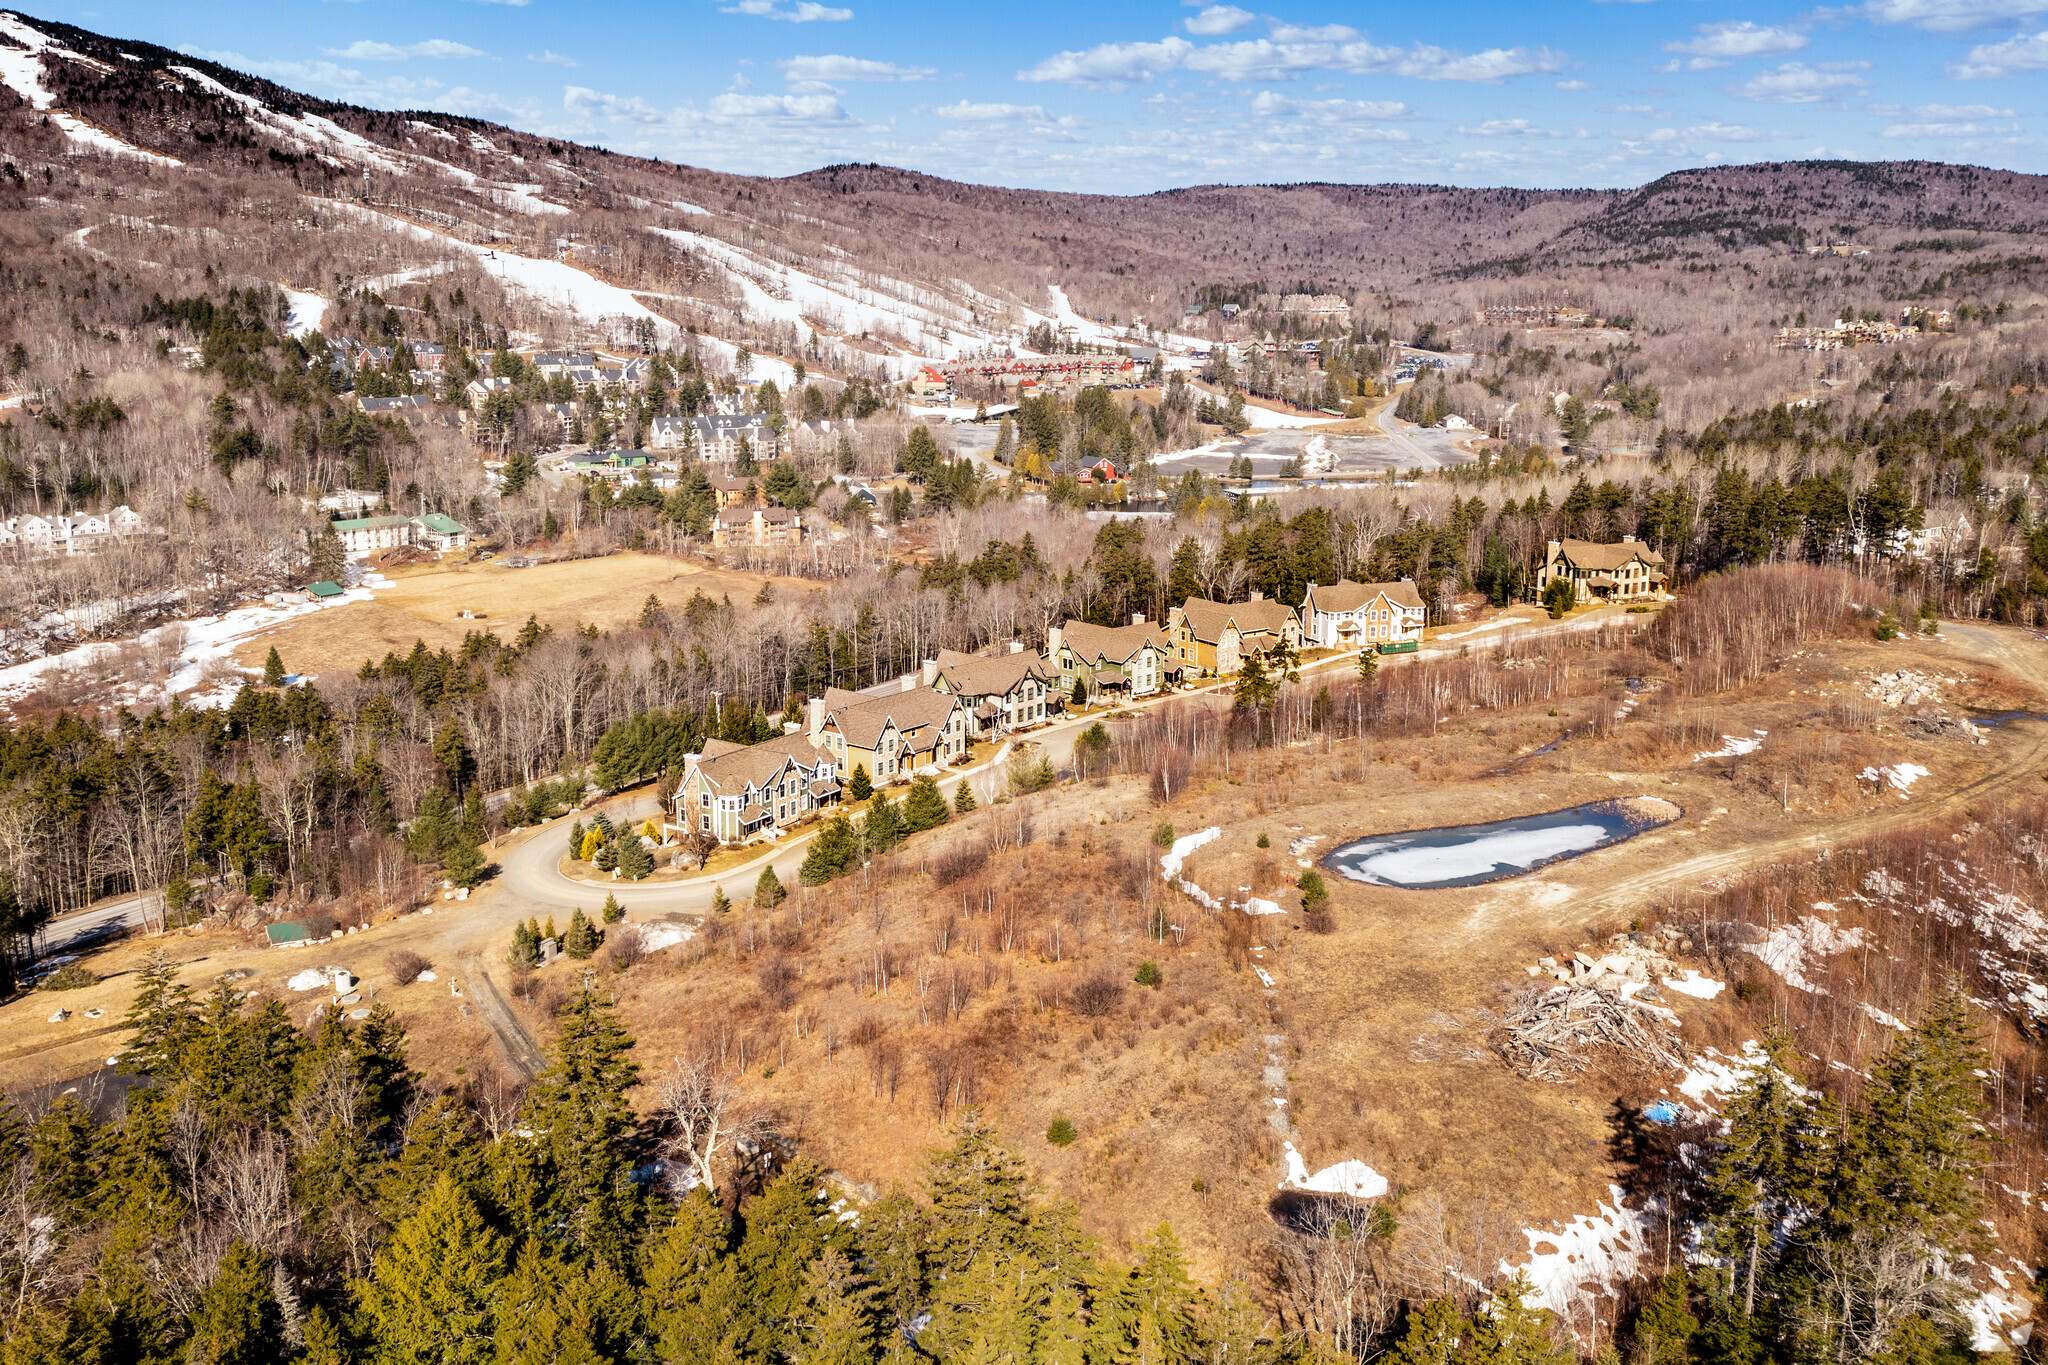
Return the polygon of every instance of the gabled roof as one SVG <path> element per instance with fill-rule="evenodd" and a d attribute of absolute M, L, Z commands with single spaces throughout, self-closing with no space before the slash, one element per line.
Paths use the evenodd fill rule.
<path fill-rule="evenodd" d="M 1160 630 L 1150 624 L 1107 627 L 1069 619 L 1062 630 L 1062 642 L 1086 663 L 1100 660 L 1125 665 L 1148 645 L 1163 654 L 1170 652 L 1168 642 Z"/>
<path fill-rule="evenodd" d="M 1560 554 L 1578 568 L 1597 571 L 1613 571 L 1637 559 L 1651 566 L 1662 566 L 1666 561 L 1646 543 L 1639 541 L 1600 543 L 1565 538 L 1560 545 Z"/>
<path fill-rule="evenodd" d="M 1277 600 L 1265 599 L 1229 604 L 1189 597 L 1182 605 L 1183 618 L 1192 629 L 1196 639 L 1205 643 L 1219 643 L 1225 627 L 1234 624 L 1241 635 L 1280 634 L 1288 621 L 1296 619 L 1293 610 Z"/>
<path fill-rule="evenodd" d="M 1044 661 L 1034 652 L 1025 650 L 996 656 L 974 656 L 951 651 L 941 651 L 937 658 L 938 668 L 937 680 L 953 693 L 963 696 L 1007 695 L 1028 677 L 1045 680 L 1047 672 Z"/>
<path fill-rule="evenodd" d="M 696 770 L 708 784 L 725 794 L 739 794 L 750 788 L 759 789 L 771 783 L 792 764 L 801 769 L 805 780 L 812 780 L 819 764 L 832 762 L 831 757 L 815 749 L 806 735 L 798 732 L 782 735 L 751 746 L 739 746 L 720 741 L 707 741 Z M 711 750 L 715 744 L 721 751 L 714 755 Z"/>
<path fill-rule="evenodd" d="M 1304 611 L 1319 610 L 1335 613 L 1351 613 L 1382 596 L 1394 604 L 1414 610 L 1421 610 L 1425 607 L 1412 580 L 1403 579 L 1395 582 L 1361 583 L 1344 580 L 1332 585 L 1311 585 L 1304 602 Z"/>
<path fill-rule="evenodd" d="M 913 733 L 928 729 L 935 734 L 960 704 L 956 696 L 929 688 L 920 687 L 878 697 L 865 697 L 831 713 L 824 724 L 836 728 L 850 747 L 872 750 L 891 723 L 917 750 L 930 747 L 930 738 Z"/>
<path fill-rule="evenodd" d="M 466 534 L 468 528 L 444 514 L 436 512 L 426 514 L 416 519 L 428 530 L 434 533 L 446 535 L 457 534 Z"/>
<path fill-rule="evenodd" d="M 338 532 L 345 531 L 379 529 L 409 524 L 411 517 L 389 515 L 377 517 L 335 520 L 331 525 Z"/>

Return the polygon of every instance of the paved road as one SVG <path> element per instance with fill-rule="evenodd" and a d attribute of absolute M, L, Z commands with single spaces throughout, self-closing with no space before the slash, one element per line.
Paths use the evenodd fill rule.
<path fill-rule="evenodd" d="M 151 892 L 104 903 L 51 921 L 36 936 L 37 957 L 43 957 L 68 952 L 84 944 L 125 930 L 146 928 L 160 910 L 161 896 L 159 892 Z"/>
<path fill-rule="evenodd" d="M 1473 457 L 1456 447 L 1455 442 L 1459 434 L 1439 429 L 1418 427 L 1394 416 L 1394 404 L 1390 402 L 1382 406 L 1376 419 L 1380 429 L 1395 442 L 1407 458 L 1402 467 L 1423 470 L 1434 470 L 1473 463 Z"/>

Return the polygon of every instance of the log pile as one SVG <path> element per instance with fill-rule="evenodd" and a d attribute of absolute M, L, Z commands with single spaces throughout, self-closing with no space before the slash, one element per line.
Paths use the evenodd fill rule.
<path fill-rule="evenodd" d="M 1607 1048 L 1648 1069 L 1683 1070 L 1683 1056 L 1662 1034 L 1661 1025 L 1645 1018 L 1649 1008 L 1632 1002 L 1622 994 L 1583 985 L 1568 984 L 1524 991 L 1506 1012 L 1495 1038 L 1495 1050 L 1512 1069 L 1526 1078 L 1566 1085 L 1588 1068 L 1594 1050 Z"/>

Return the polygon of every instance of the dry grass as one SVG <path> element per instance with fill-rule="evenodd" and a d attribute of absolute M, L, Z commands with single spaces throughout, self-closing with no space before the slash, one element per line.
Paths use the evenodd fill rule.
<path fill-rule="evenodd" d="M 707 567 L 694 561 L 628 552 L 614 555 L 513 569 L 495 561 L 473 564 L 438 564 L 388 570 L 395 587 L 379 592 L 374 602 L 344 604 L 301 618 L 247 642 L 237 653 L 238 662 L 258 668 L 273 644 L 292 670 L 318 675 L 354 671 L 364 659 L 381 659 L 386 652 L 407 653 L 417 638 L 433 649 L 458 648 L 467 632 L 490 631 L 509 641 L 530 615 L 562 632 L 586 622 L 607 629 L 635 622 L 649 593 L 672 609 L 681 607 L 696 592 L 744 605 L 758 593 L 764 578 Z M 786 601 L 817 590 L 817 584 L 777 578 L 774 592 Z M 466 609 L 485 614 L 483 620 L 458 619 L 456 612 Z"/>

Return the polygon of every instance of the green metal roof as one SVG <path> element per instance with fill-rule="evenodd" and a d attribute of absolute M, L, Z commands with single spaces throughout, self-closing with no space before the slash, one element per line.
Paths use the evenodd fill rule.
<path fill-rule="evenodd" d="M 446 515 L 438 512 L 427 514 L 416 519 L 429 530 L 439 534 L 467 534 L 467 528 Z"/>
<path fill-rule="evenodd" d="M 293 921 L 268 925 L 266 930 L 269 943 L 275 945 L 308 941 L 311 937 L 310 927 L 304 922 Z"/>
<path fill-rule="evenodd" d="M 403 516 L 389 515 L 377 517 L 348 519 L 335 521 L 331 524 L 336 531 L 345 531 L 375 529 L 406 524 L 411 519 Z"/>
<path fill-rule="evenodd" d="M 321 581 L 309 585 L 306 591 L 317 597 L 324 597 L 340 595 L 345 591 L 339 585 L 331 581 Z"/>

